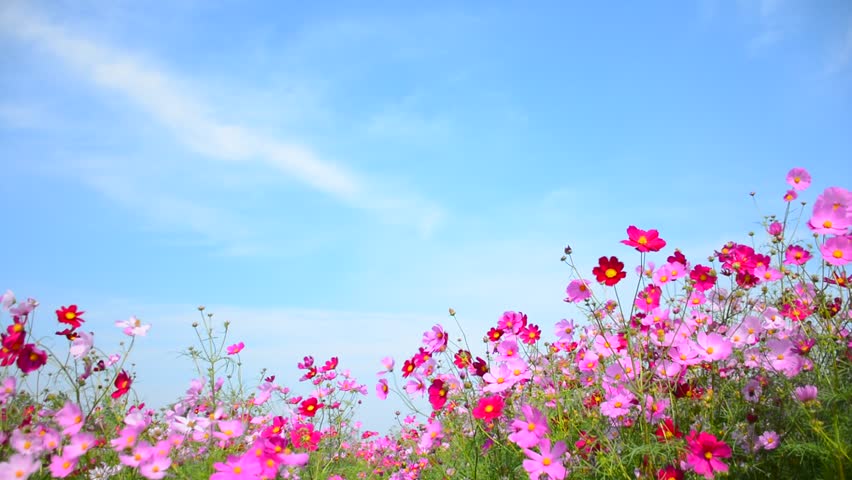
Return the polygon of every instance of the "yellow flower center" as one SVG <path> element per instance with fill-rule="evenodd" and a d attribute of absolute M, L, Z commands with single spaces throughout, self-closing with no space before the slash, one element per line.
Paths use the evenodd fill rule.
<path fill-rule="evenodd" d="M 486 413 L 490 413 L 493 412 L 494 408 L 492 405 L 489 405 L 485 406 L 484 410 Z"/>
<path fill-rule="evenodd" d="M 643 235 L 641 236 L 640 236 L 637 243 L 638 243 L 641 245 L 646 245 L 648 242 L 647 237 Z"/>
<path fill-rule="evenodd" d="M 714 350 L 715 349 L 711 346 L 712 347 L 707 347 L 706 352 L 708 354 L 713 354 Z"/>
<path fill-rule="evenodd" d="M 527 427 L 528 431 L 532 432 L 533 431 L 535 430 L 536 426 L 533 422 L 529 422 Z"/>
<path fill-rule="evenodd" d="M 617 271 L 616 270 L 612 268 L 608 268 L 605 272 L 605 276 L 608 278 L 613 278 L 617 275 Z"/>
<path fill-rule="evenodd" d="M 550 458 L 548 457 L 544 457 L 542 460 L 542 464 L 545 466 L 549 466 L 552 462 Z"/>
<path fill-rule="evenodd" d="M 66 320 L 72 320 L 76 318 L 76 313 L 72 312 L 66 312 L 64 316 L 65 316 Z"/>
<path fill-rule="evenodd" d="M 839 249 L 837 249 L 833 251 L 832 254 L 833 257 L 838 259 L 842 258 L 843 254 L 843 252 Z"/>
<path fill-rule="evenodd" d="M 705 452 L 704 457 L 708 460 L 712 459 L 712 456 L 713 458 L 712 452 L 707 451 L 709 452 Z"/>

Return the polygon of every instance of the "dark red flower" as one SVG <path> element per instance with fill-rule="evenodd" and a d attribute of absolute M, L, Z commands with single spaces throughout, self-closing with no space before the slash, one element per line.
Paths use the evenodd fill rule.
<path fill-rule="evenodd" d="M 46 353 L 35 348 L 35 344 L 25 344 L 21 350 L 17 358 L 17 365 L 23 373 L 29 373 L 43 366 L 47 361 L 47 355 Z"/>
<path fill-rule="evenodd" d="M 70 325 L 73 329 L 79 328 L 84 321 L 80 316 L 86 312 L 82 311 L 78 311 L 77 305 L 71 305 L 67 307 L 63 306 L 59 309 L 56 312 L 58 322 Z"/>
<path fill-rule="evenodd" d="M 622 279 L 626 277 L 626 273 L 624 270 L 624 264 L 618 260 L 616 256 L 612 256 L 607 259 L 607 257 L 600 257 L 598 266 L 593 269 L 592 273 L 596 276 L 596 280 L 608 286 L 614 286 Z"/>
<path fill-rule="evenodd" d="M 470 352 L 465 350 L 459 350 L 454 357 L 454 364 L 460 369 L 464 369 L 471 365 L 472 361 L 472 356 Z"/>
<path fill-rule="evenodd" d="M 117 390 L 111 394 L 112 398 L 116 399 L 124 395 L 129 392 L 130 387 L 132 383 L 131 377 L 123 370 L 122 370 L 117 377 L 114 384 Z"/>

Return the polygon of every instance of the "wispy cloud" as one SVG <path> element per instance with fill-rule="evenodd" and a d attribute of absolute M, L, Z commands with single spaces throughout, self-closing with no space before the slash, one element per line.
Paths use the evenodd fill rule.
<path fill-rule="evenodd" d="M 411 193 L 394 197 L 373 193 L 391 190 L 373 179 L 355 172 L 339 163 L 326 159 L 312 147 L 296 141 L 281 141 L 215 114 L 214 107 L 193 94 L 198 89 L 165 69 L 130 52 L 109 46 L 47 20 L 17 3 L 8 3 L 0 8 L 0 30 L 46 50 L 96 85 L 110 91 L 119 93 L 173 134 L 175 139 L 193 152 L 206 159 L 241 167 L 247 165 L 260 166 L 279 173 L 283 179 L 294 180 L 312 190 L 326 194 L 350 207 L 375 211 L 391 221 L 413 225 L 425 233 L 431 231 L 441 214 L 441 208 Z"/>
<path fill-rule="evenodd" d="M 848 67 L 852 61 L 852 20 L 851 18 L 844 33 L 831 51 L 830 56 L 825 68 L 826 74 L 835 74 L 842 71 Z"/>

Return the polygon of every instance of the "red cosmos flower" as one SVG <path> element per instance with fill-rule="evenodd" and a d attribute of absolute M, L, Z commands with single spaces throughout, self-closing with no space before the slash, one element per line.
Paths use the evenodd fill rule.
<path fill-rule="evenodd" d="M 541 337 L 541 330 L 537 325 L 533 324 L 529 324 L 521 330 L 519 335 L 522 342 L 526 343 L 531 345 L 536 343 Z"/>
<path fill-rule="evenodd" d="M 316 414 L 318 409 L 322 408 L 325 405 L 317 402 L 319 401 L 314 397 L 310 397 L 301 403 L 299 409 L 299 413 L 304 416 L 310 417 L 314 417 Z"/>
<path fill-rule="evenodd" d="M 409 376 L 415 371 L 416 367 L 414 363 L 413 359 L 409 359 L 404 362 L 402 369 L 402 374 L 403 378 L 407 378 Z"/>
<path fill-rule="evenodd" d="M 35 344 L 25 344 L 21 350 L 17 358 L 17 365 L 23 373 L 29 373 L 43 366 L 47 361 L 47 355 L 46 353 L 35 348 Z"/>
<path fill-rule="evenodd" d="M 440 410 L 447 403 L 447 391 L 442 380 L 437 379 L 433 381 L 428 390 L 429 396 L 429 400 L 434 410 Z"/>
<path fill-rule="evenodd" d="M 112 398 L 116 399 L 126 394 L 129 390 L 132 383 L 131 377 L 123 370 L 122 370 L 117 377 L 114 384 L 117 390 L 111 394 Z"/>
<path fill-rule="evenodd" d="M 595 267 L 592 272 L 596 277 L 596 281 L 603 283 L 608 286 L 614 286 L 622 279 L 626 277 L 626 273 L 624 270 L 624 264 L 618 260 L 616 256 L 612 256 L 607 259 L 607 257 L 600 257 L 599 262 L 599 266 Z"/>
<path fill-rule="evenodd" d="M 647 231 L 639 229 L 635 226 L 630 225 L 627 229 L 628 239 L 620 242 L 624 244 L 635 247 L 638 252 L 655 252 L 660 250 L 666 246 L 666 242 L 659 238 L 659 234 L 657 230 L 653 229 Z"/>
<path fill-rule="evenodd" d="M 472 412 L 474 417 L 483 420 L 492 420 L 498 418 L 502 413 L 504 406 L 504 402 L 501 396 L 490 396 L 481 398 Z"/>
<path fill-rule="evenodd" d="M 470 352 L 465 350 L 459 350 L 454 357 L 454 364 L 460 369 L 464 369 L 472 364 L 472 356 Z"/>
<path fill-rule="evenodd" d="M 655 432 L 655 434 L 660 442 L 667 442 L 674 438 L 677 439 L 682 438 L 683 434 L 677 427 L 674 423 L 672 419 L 666 418 L 658 427 Z"/>
<path fill-rule="evenodd" d="M 487 336 L 489 340 L 493 342 L 497 342 L 502 336 L 503 335 L 503 331 L 499 329 L 493 327 L 487 332 Z"/>
<path fill-rule="evenodd" d="M 684 471 L 672 465 L 669 465 L 659 470 L 657 476 L 658 480 L 684 480 Z"/>
<path fill-rule="evenodd" d="M 77 305 L 71 305 L 67 307 L 63 306 L 58 310 L 56 310 L 57 318 L 58 322 L 68 324 L 74 329 L 79 328 L 84 321 L 80 316 L 86 312 L 82 311 L 78 311 Z"/>

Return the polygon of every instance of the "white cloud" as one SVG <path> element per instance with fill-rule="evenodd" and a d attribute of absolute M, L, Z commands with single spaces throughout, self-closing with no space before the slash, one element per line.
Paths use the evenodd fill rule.
<path fill-rule="evenodd" d="M 15 3 L 0 5 L 0 30 L 32 43 L 56 56 L 94 84 L 122 95 L 171 132 L 177 140 L 193 152 L 236 168 L 248 165 L 258 166 L 280 172 L 283 179 L 292 179 L 311 189 L 331 196 L 348 206 L 377 212 L 383 219 L 414 226 L 427 235 L 442 216 L 440 208 L 412 193 L 400 193 L 397 197 L 374 193 L 392 191 L 392 186 L 384 185 L 325 158 L 312 147 L 296 141 L 284 141 L 264 135 L 246 126 L 230 123 L 214 113 L 215 108 L 193 94 L 198 88 L 133 53 L 111 47 L 46 20 Z"/>

